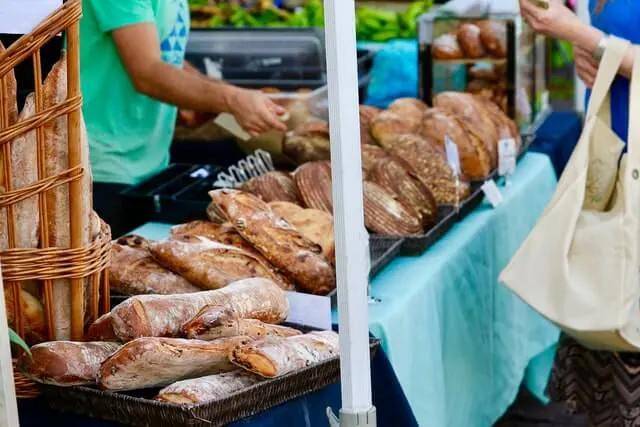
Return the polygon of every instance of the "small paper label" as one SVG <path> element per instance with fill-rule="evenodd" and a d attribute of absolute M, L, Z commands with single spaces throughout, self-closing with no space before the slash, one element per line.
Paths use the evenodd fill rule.
<path fill-rule="evenodd" d="M 498 144 L 499 154 L 499 168 L 498 172 L 500 176 L 510 175 L 514 174 L 516 169 L 517 154 L 516 141 L 512 138 L 508 138 L 506 139 L 501 139 Z"/>
<path fill-rule="evenodd" d="M 288 322 L 311 327 L 318 328 L 325 330 L 330 330 L 332 325 L 331 308 L 331 301 L 329 297 L 293 292 L 286 292 L 289 303 L 289 313 Z"/>
<path fill-rule="evenodd" d="M 460 176 L 460 164 L 458 148 L 454 141 L 447 136 L 445 136 L 445 146 L 447 159 L 448 163 L 452 170 L 455 176 Z"/>
<path fill-rule="evenodd" d="M 496 184 L 494 180 L 488 180 L 483 184 L 481 188 L 483 192 L 494 209 L 502 203 L 503 199 L 501 193 Z"/>

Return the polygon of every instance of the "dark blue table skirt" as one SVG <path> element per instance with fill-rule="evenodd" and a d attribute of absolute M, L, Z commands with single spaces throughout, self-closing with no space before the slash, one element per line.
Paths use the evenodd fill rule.
<path fill-rule="evenodd" d="M 325 412 L 328 406 L 332 407 L 337 414 L 340 408 L 340 384 L 336 384 L 232 424 L 233 427 L 251 426 L 270 427 L 326 427 L 328 423 Z M 378 412 L 378 427 L 412 427 L 418 425 L 390 364 L 383 352 L 380 348 L 372 361 L 372 378 L 373 400 Z M 19 401 L 20 427 L 60 426 L 69 427 L 115 427 L 121 424 L 92 419 L 85 417 L 57 413 L 49 409 L 43 399 Z"/>
<path fill-rule="evenodd" d="M 575 112 L 552 112 L 536 133 L 536 138 L 530 148 L 531 151 L 547 154 L 551 160 L 558 178 L 562 173 L 578 141 L 582 131 L 582 120 L 580 115 Z"/>

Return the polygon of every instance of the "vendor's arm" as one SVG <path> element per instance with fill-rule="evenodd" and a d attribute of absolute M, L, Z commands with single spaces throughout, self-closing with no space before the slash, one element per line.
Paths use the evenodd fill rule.
<path fill-rule="evenodd" d="M 278 115 L 283 113 L 282 109 L 260 92 L 238 88 L 218 81 L 208 79 L 200 73 L 166 63 L 161 58 L 160 44 L 154 23 L 138 23 L 114 29 L 111 33 L 121 59 L 136 90 L 148 96 L 176 106 L 180 108 L 213 113 L 229 112 L 235 115 L 241 125 L 249 132 L 255 134 L 272 129 L 287 130 Z"/>
<path fill-rule="evenodd" d="M 567 40 L 573 43 L 577 48 L 590 53 L 595 51 L 600 41 L 605 35 L 602 31 L 590 25 L 583 22 L 568 8 L 559 0 L 549 0 L 549 9 L 544 9 L 537 7 L 528 0 L 520 0 L 520 7 L 523 17 L 527 20 L 534 30 L 553 38 Z M 629 49 L 623 61 L 620 71 L 619 73 L 630 79 L 635 54 L 633 50 Z"/>

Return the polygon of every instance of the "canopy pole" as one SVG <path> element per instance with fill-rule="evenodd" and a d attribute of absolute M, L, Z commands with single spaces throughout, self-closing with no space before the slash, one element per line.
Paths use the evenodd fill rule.
<path fill-rule="evenodd" d="M 325 26 L 329 111 L 331 138 L 332 187 L 336 244 L 336 268 L 338 288 L 338 302 L 342 404 L 339 421 L 328 408 L 329 423 L 333 426 L 348 427 L 359 426 L 376 427 L 376 411 L 372 405 L 369 338 L 368 327 L 368 235 L 364 227 L 359 116 L 357 58 L 355 31 L 355 0 L 325 0 Z"/>

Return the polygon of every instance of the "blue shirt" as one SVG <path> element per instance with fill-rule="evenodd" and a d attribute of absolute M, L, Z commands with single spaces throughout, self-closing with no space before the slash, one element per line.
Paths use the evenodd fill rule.
<path fill-rule="evenodd" d="M 640 0 L 608 0 L 603 10 L 599 13 L 595 11 L 597 0 L 590 0 L 589 4 L 591 12 L 592 25 L 606 33 L 629 41 L 634 44 L 640 44 Z M 628 134 L 629 108 L 629 80 L 624 77 L 619 76 L 612 85 L 611 92 L 611 111 L 613 131 L 626 143 Z"/>

